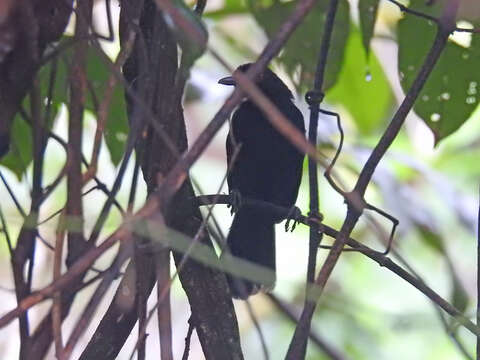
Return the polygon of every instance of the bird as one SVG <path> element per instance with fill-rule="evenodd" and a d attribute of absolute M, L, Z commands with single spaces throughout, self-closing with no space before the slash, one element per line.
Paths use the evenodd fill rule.
<path fill-rule="evenodd" d="M 229 287 L 233 298 L 244 299 L 261 291 L 270 291 L 274 287 L 276 279 L 275 224 L 283 220 L 266 211 L 247 204 L 243 205 L 241 199 L 244 197 L 271 203 L 275 205 L 293 209 L 295 204 L 301 182 L 304 154 L 291 144 L 291 142 L 274 128 L 260 108 L 247 97 L 236 109 L 232 115 L 230 128 L 226 142 L 227 163 L 229 171 L 227 177 L 229 193 L 239 196 L 238 208 L 232 207 L 235 212 L 231 227 L 226 240 L 231 256 L 268 268 L 272 271 L 262 272 L 262 281 L 252 281 L 252 275 L 248 279 L 226 274 Z M 260 90 L 301 133 L 305 136 L 305 128 L 303 115 L 293 102 L 293 95 L 287 86 L 274 72 L 267 68 L 258 77 L 255 81 Z M 219 84 L 236 86 L 236 82 L 232 75 L 218 80 Z M 246 72 L 253 64 L 247 63 L 238 67 L 235 71 Z"/>

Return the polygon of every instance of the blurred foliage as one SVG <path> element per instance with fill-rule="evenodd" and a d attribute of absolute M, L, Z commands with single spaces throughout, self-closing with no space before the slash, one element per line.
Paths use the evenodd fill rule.
<path fill-rule="evenodd" d="M 62 104 L 68 104 L 69 98 L 68 73 L 72 59 L 73 53 L 71 46 L 61 53 L 58 62 L 49 62 L 41 68 L 37 75 L 37 79 L 41 96 L 46 101 L 52 81 L 52 96 L 51 121 L 55 117 Z M 116 166 L 122 158 L 125 142 L 128 132 L 128 127 L 123 86 L 117 82 L 110 104 L 105 133 L 105 141 L 110 153 L 112 161 Z M 10 152 L 0 163 L 14 172 L 20 178 L 32 160 L 32 149 L 31 128 L 18 114 L 14 121 L 12 131 L 12 146 Z M 106 59 L 102 59 L 98 52 L 89 46 L 87 57 L 87 95 L 85 103 L 85 110 L 96 113 L 99 101 L 102 99 L 111 70 L 106 63 Z M 30 103 L 28 97 L 24 101 L 23 108 L 29 117 Z M 61 44 L 71 41 L 71 37 L 64 37 Z M 53 120 L 48 125 L 52 126 Z"/>
<path fill-rule="evenodd" d="M 30 125 L 18 114 L 14 119 L 11 130 L 10 149 L 7 155 L 1 159 L 1 164 L 11 170 L 17 177 L 20 181 L 26 170 L 33 158 L 32 149 L 33 151 L 33 138 L 32 140 Z M 28 105 L 30 101 L 24 101 L 24 105 Z"/>
<path fill-rule="evenodd" d="M 395 244 L 402 251 L 409 252 L 409 259 L 424 279 L 463 312 L 471 314 L 473 301 L 468 285 L 472 280 L 472 247 L 476 219 L 469 205 L 478 186 L 480 146 L 480 111 L 466 124 L 479 103 L 480 65 L 480 35 L 473 35 L 468 46 L 451 39 L 415 104 L 414 111 L 434 133 L 436 143 L 442 142 L 434 152 L 425 151 L 424 139 L 415 139 L 410 128 L 402 130 L 388 154 L 380 164 L 367 194 L 368 200 L 388 211 L 401 220 Z M 314 320 L 314 329 L 353 359 L 454 359 L 458 354 L 443 330 L 430 303 L 412 287 L 355 253 L 348 253 L 339 263 Z M 347 0 L 340 0 L 328 61 L 324 88 L 327 103 L 356 126 L 346 128 L 346 145 L 336 169 L 351 184 L 393 113 L 394 97 L 384 60 L 371 45 L 376 39 L 379 20 L 378 0 L 358 0 L 358 24 Z M 312 12 L 295 32 L 275 61 L 284 69 L 300 95 L 312 87 L 329 1 L 319 1 Z M 206 25 L 181 2 L 175 2 L 194 27 L 207 38 L 209 22 L 236 20 L 241 16 L 255 21 L 270 39 L 299 2 L 275 0 L 225 0 L 219 7 L 205 13 Z M 398 44 L 398 75 L 404 94 L 408 91 L 423 62 L 435 36 L 435 26 L 426 20 L 405 13 L 397 25 L 397 35 L 383 32 L 382 36 Z M 128 132 L 123 86 L 119 84 L 115 89 L 108 115 L 105 141 L 114 166 L 121 161 Z M 52 120 L 62 104 L 69 102 L 68 69 L 73 57 L 70 47 L 59 56 L 56 69 L 51 61 L 40 69 L 37 78 L 43 100 L 47 96 L 52 72 L 54 76 Z M 17 115 L 12 126 L 12 145 L 9 153 L 0 163 L 13 171 L 20 180 L 32 159 L 31 129 L 28 121 Z M 85 109 L 95 115 L 111 70 L 98 53 L 90 49 L 87 55 L 88 94 Z M 273 359 L 283 357 L 293 328 L 290 323 L 277 319 L 277 313 L 262 321 L 262 328 L 266 323 Z M 341 225 L 344 208 L 341 198 L 321 183 L 321 207 L 330 225 Z M 249 42 L 259 40 L 234 32 L 220 33 L 224 42 L 248 58 L 258 56 Z M 195 47 L 190 38 L 174 25 L 178 40 L 189 67 L 205 50 L 205 42 Z M 306 230 L 301 228 L 296 231 L 295 251 L 288 252 L 288 271 L 292 271 L 306 256 L 298 248 L 306 244 Z M 425 0 L 410 0 L 411 8 L 436 16 L 442 12 L 443 0 L 427 5 Z M 470 7 L 461 8 L 461 19 L 466 19 L 474 26 L 480 26 L 479 1 L 469 1 Z M 319 132 L 326 138 L 322 149 L 331 155 L 338 136 L 335 121 L 331 119 L 331 127 Z M 367 244 L 381 248 L 370 227 L 360 223 L 354 235 Z M 289 298 L 296 307 L 301 307 L 304 288 L 303 279 L 289 288 Z M 184 101 L 202 103 L 204 88 L 193 83 Z M 314 347 L 309 347 L 308 359 L 321 359 L 323 355 Z M 28 118 L 30 107 L 28 96 L 22 104 Z M 209 110 L 197 116 L 207 121 Z M 209 169 L 209 185 L 216 178 Z M 218 52 L 228 59 L 232 51 Z M 308 204 L 305 193 L 298 203 Z M 276 291 L 285 291 L 280 280 Z M 390 352 L 386 353 L 383 345 L 388 342 Z M 471 339 L 465 336 L 463 340 L 468 344 Z M 71 39 L 65 36 L 62 43 Z"/>
<path fill-rule="evenodd" d="M 329 1 L 320 1 L 307 16 L 304 21 L 296 30 L 287 42 L 283 50 L 277 58 L 283 64 L 299 90 L 304 91 L 312 87 L 326 18 Z M 327 90 L 336 82 L 341 69 L 350 26 L 349 3 L 345 0 L 339 0 L 338 9 L 336 14 L 330 47 L 327 59 L 327 64 L 323 89 Z M 296 5 L 296 1 L 286 2 L 275 1 L 267 6 L 261 1 L 250 0 L 249 4 L 253 14 L 259 26 L 263 28 L 270 39 L 276 33 L 280 25 L 289 16 Z"/>

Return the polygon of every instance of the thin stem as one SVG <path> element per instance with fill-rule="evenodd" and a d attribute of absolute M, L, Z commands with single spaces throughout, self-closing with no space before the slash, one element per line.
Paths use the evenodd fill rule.
<path fill-rule="evenodd" d="M 417 11 L 406 6 L 395 0 L 386 0 L 398 6 L 401 11 L 424 19 L 438 23 L 439 21 L 437 18 L 419 11 Z"/>
<path fill-rule="evenodd" d="M 338 6 L 338 0 L 330 0 L 329 7 L 320 49 L 313 88 L 310 93 L 321 93 L 324 81 L 324 77 L 333 29 L 334 22 Z M 286 359 L 301 359 L 305 358 L 309 331 L 311 324 L 312 316 L 308 317 L 302 316 L 288 349 Z M 307 271 L 307 296 L 305 297 L 304 312 L 314 304 L 309 304 L 308 288 L 315 282 L 315 273 L 317 253 L 322 237 L 320 230 L 320 226 L 314 224 L 310 227 L 309 240 L 309 247 Z M 310 204 L 310 214 L 319 218 L 318 171 L 316 158 L 308 157 L 309 182 Z M 308 140 L 315 149 L 317 148 L 317 139 L 318 121 L 320 109 L 320 103 L 322 96 L 315 96 L 310 103 L 310 118 Z M 303 331 L 296 331 L 302 329 Z"/>
<path fill-rule="evenodd" d="M 1 206 L 0 207 L 0 218 L 1 228 L 1 232 L 3 232 L 5 236 L 5 238 L 9 252 L 11 258 L 13 255 L 13 249 L 9 233 L 3 212 Z"/>
<path fill-rule="evenodd" d="M 480 196 L 479 199 L 479 203 L 477 223 L 477 300 L 476 319 L 476 323 L 478 327 L 480 324 Z M 480 360 L 480 336 L 477 336 L 476 349 L 476 360 Z"/>
<path fill-rule="evenodd" d="M 348 358 L 345 355 L 340 352 L 341 351 L 328 343 L 321 337 L 310 328 L 309 335 L 309 339 L 316 345 L 320 348 L 323 353 L 333 360 L 344 360 Z M 270 293 L 265 294 L 281 313 L 285 316 L 295 324 L 298 324 L 299 317 L 293 310 L 290 306 L 280 299 L 274 295 Z"/>
<path fill-rule="evenodd" d="M 350 237 L 346 238 L 346 244 L 357 250 L 360 253 L 368 257 L 397 275 L 409 283 L 422 293 L 471 332 L 476 335 L 480 333 L 480 328 L 474 324 L 461 312 L 424 283 L 423 281 L 402 268 L 381 252 L 373 250 Z M 266 202 L 243 197 L 241 202 L 245 205 L 261 208 L 263 213 L 269 211 L 279 218 L 286 218 L 289 213 L 289 209 Z M 217 204 L 231 204 L 232 200 L 230 195 L 205 195 L 197 197 L 197 202 L 199 206 L 211 203 L 215 196 Z M 321 222 L 321 229 L 325 235 L 338 239 L 343 230 L 339 231 Z M 320 223 L 318 219 L 301 215 L 295 219 L 300 223 L 309 226 L 314 222 Z M 317 286 L 312 286 L 309 295 L 312 301 L 318 298 L 320 292 Z"/>
<path fill-rule="evenodd" d="M 45 287 L 33 293 L 22 301 L 16 308 L 8 312 L 0 318 L 0 328 L 4 327 L 31 307 L 52 296 L 55 291 L 68 287 L 74 278 L 90 267 L 97 258 L 119 241 L 127 244 L 132 240 L 130 232 L 136 221 L 147 218 L 152 208 L 143 209 L 120 227 L 116 232 L 109 237 L 100 245 L 91 249 L 57 280 Z M 424 283 L 395 263 L 391 259 L 379 252 L 373 250 L 351 238 L 347 238 L 347 244 L 394 273 L 409 283 L 421 292 L 472 333 L 480 336 L 480 328 L 473 323 L 452 305 Z M 265 208 L 261 211 L 270 211 L 279 218 L 288 216 L 290 209 L 257 200 L 242 198 L 243 203 L 249 206 L 260 206 Z M 231 195 L 215 195 L 197 196 L 197 205 L 209 204 L 215 199 L 216 204 L 231 204 Z M 322 222 L 321 226 L 324 234 L 337 239 L 340 232 Z M 199 256 L 192 255 L 196 261 L 203 262 L 207 265 L 213 267 L 217 266 L 224 270 L 224 266 L 215 262 L 211 262 L 206 258 Z M 318 219 L 301 216 L 296 219 L 301 223 L 309 226 L 313 221 L 318 223 Z"/>

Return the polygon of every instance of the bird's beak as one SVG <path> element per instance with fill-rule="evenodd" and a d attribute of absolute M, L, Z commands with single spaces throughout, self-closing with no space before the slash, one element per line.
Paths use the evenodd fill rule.
<path fill-rule="evenodd" d="M 233 76 L 228 76 L 219 80 L 218 83 L 224 85 L 231 85 L 235 86 L 236 84 L 236 82 Z"/>

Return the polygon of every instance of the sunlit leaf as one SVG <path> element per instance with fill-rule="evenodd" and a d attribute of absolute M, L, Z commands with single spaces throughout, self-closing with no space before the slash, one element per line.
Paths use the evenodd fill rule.
<path fill-rule="evenodd" d="M 249 12 L 248 8 L 243 0 L 225 0 L 223 3 L 223 7 L 209 12 L 204 12 L 203 17 L 215 19 L 220 19 L 224 17 L 224 16 L 244 14 Z"/>
<path fill-rule="evenodd" d="M 285 67 L 290 76 L 294 79 L 296 87 L 303 90 L 310 88 L 313 84 L 329 1 L 320 1 L 309 13 L 302 24 L 297 28 L 278 57 L 278 59 Z M 345 0 L 339 0 L 327 61 L 327 67 L 325 72 L 324 91 L 335 84 L 342 65 L 346 43 L 348 37 L 350 24 L 349 3 Z M 267 7 L 261 5 L 261 2 L 249 0 L 256 22 L 263 28 L 270 39 L 275 35 L 279 27 L 292 12 L 298 3 L 294 1 L 286 2 L 275 2 Z"/>
<path fill-rule="evenodd" d="M 461 45 L 450 40 L 415 103 L 414 110 L 425 122 L 434 134 L 436 143 L 454 132 L 468 119 L 479 103 L 480 75 L 478 68 L 480 61 L 480 38 L 472 35 L 470 46 Z M 401 84 L 405 92 L 410 88 L 424 61 L 427 53 L 433 43 L 436 31 L 436 27 L 434 23 L 412 16 L 406 16 L 399 23 L 398 35 L 399 47 L 398 62 Z M 423 0 L 416 0 L 411 2 L 415 9 L 437 16 L 441 10 L 440 2 L 434 6 L 425 6 Z"/>
<path fill-rule="evenodd" d="M 368 133 L 377 129 L 379 125 L 385 122 L 385 118 L 391 108 L 393 101 L 393 96 L 390 85 L 375 55 L 372 53 L 367 64 L 362 45 L 359 30 L 352 29 L 346 47 L 344 63 L 339 76 L 337 83 L 327 94 L 326 100 L 331 103 L 343 105 L 346 108 L 362 133 Z"/>

